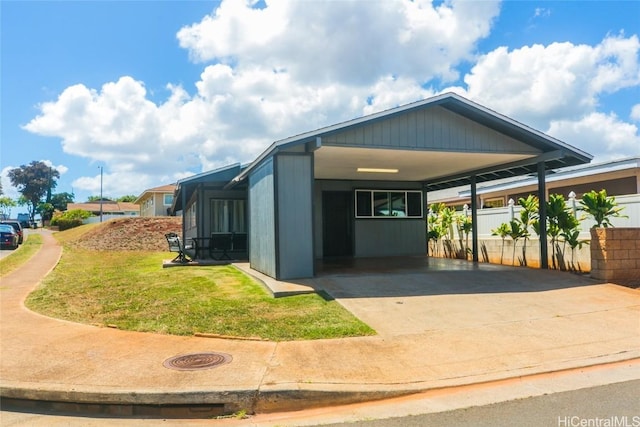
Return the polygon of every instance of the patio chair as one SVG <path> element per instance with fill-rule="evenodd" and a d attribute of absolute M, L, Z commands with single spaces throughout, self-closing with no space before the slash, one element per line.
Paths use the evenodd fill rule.
<path fill-rule="evenodd" d="M 167 240 L 169 247 L 169 252 L 177 252 L 178 254 L 171 262 L 187 263 L 193 260 L 186 254 L 185 250 L 192 248 L 189 246 L 185 247 L 182 243 L 179 237 L 176 233 L 166 233 L 165 236 Z"/>

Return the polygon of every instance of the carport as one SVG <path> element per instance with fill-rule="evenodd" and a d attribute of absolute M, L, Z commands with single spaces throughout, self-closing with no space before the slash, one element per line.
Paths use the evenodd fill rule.
<path fill-rule="evenodd" d="M 229 189 L 248 181 L 250 251 L 249 256 L 252 268 L 277 279 L 312 277 L 315 273 L 315 260 L 327 257 L 327 251 L 336 249 L 327 245 L 327 238 L 346 236 L 337 246 L 348 251 L 343 255 L 358 257 L 426 255 L 426 192 L 467 184 L 471 191 L 473 261 L 478 261 L 477 210 L 476 184 L 490 180 L 529 174 L 537 175 L 539 200 L 544 200 L 546 170 L 587 163 L 592 159 L 591 155 L 543 133 L 453 93 L 447 93 L 435 97 L 299 135 L 275 142 L 225 187 Z M 541 232 L 540 241 L 542 267 L 547 268 L 546 219 L 545 203 L 540 203 Z"/>

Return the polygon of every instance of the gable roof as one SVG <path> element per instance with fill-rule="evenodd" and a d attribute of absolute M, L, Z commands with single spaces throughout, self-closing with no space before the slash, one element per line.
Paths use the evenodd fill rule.
<path fill-rule="evenodd" d="M 143 193 L 133 202 L 139 204 L 143 200 L 148 197 L 150 197 L 154 194 L 160 193 L 165 194 L 173 194 L 176 188 L 176 184 L 167 184 L 169 185 L 164 185 L 144 190 Z"/>
<path fill-rule="evenodd" d="M 103 201 L 102 204 L 102 211 L 104 214 L 111 213 L 139 212 L 141 207 L 137 204 L 129 202 Z M 98 202 L 74 203 L 70 203 L 66 206 L 68 211 L 78 209 L 88 211 L 93 213 L 100 212 L 101 208 L 99 200 Z"/>
<path fill-rule="evenodd" d="M 454 93 L 446 93 L 434 97 L 294 136 L 275 142 L 262 153 L 249 166 L 233 179 L 231 185 L 243 181 L 253 169 L 269 158 L 279 153 L 296 150 L 309 152 L 328 153 L 322 157 L 317 155 L 314 164 L 317 177 L 324 166 L 337 170 L 336 165 L 345 164 L 342 170 L 351 169 L 363 157 L 364 149 L 368 159 L 377 159 L 380 163 L 389 162 L 390 151 L 365 145 L 339 151 L 332 147 L 326 150 L 322 140 L 348 131 L 367 127 L 421 110 L 439 107 L 462 119 L 472 122 L 530 148 L 531 153 L 503 157 L 497 152 L 492 155 L 476 156 L 448 150 L 446 141 L 440 141 L 441 146 L 425 150 L 395 150 L 394 155 L 407 169 L 411 168 L 413 172 L 407 180 L 422 181 L 428 191 L 470 184 L 472 174 L 476 176 L 476 182 L 480 182 L 537 172 L 537 163 L 544 162 L 546 168 L 557 168 L 588 163 L 593 156 L 585 152 L 503 115 L 473 102 Z M 447 167 L 442 168 L 444 161 Z"/>
<path fill-rule="evenodd" d="M 188 201 L 199 184 L 210 186 L 224 187 L 227 183 L 240 173 L 247 166 L 243 166 L 239 163 L 235 163 L 230 165 L 195 175 L 179 180 L 176 185 L 171 211 L 175 212 L 183 209 L 183 199 Z"/>

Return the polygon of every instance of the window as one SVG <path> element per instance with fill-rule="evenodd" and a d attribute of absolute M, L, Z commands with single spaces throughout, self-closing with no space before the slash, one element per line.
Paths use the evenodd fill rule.
<path fill-rule="evenodd" d="M 498 198 L 492 198 L 483 200 L 483 208 L 505 207 L 504 201 L 504 198 L 500 197 Z"/>
<path fill-rule="evenodd" d="M 423 214 L 422 203 L 422 191 L 400 191 L 396 190 L 392 191 L 376 190 L 356 190 L 356 218 L 422 218 Z"/>
<path fill-rule="evenodd" d="M 214 233 L 227 232 L 246 233 L 246 212 L 245 210 L 246 200 L 237 200 L 211 199 L 211 231 Z"/>
<path fill-rule="evenodd" d="M 186 229 L 191 229 L 196 227 L 196 219 L 197 203 L 193 203 L 187 210 L 185 217 L 185 225 Z"/>
<path fill-rule="evenodd" d="M 163 197 L 163 203 L 165 206 L 169 206 L 172 205 L 173 199 L 173 194 L 164 194 Z"/>

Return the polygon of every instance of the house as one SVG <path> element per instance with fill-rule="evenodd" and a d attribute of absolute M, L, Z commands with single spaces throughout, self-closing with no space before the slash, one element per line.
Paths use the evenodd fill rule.
<path fill-rule="evenodd" d="M 233 227 L 246 233 L 246 252 L 252 269 L 279 280 L 314 277 L 316 261 L 337 257 L 427 256 L 426 216 L 426 194 L 432 191 L 464 185 L 469 185 L 474 200 L 478 182 L 536 173 L 539 193 L 545 194 L 545 171 L 588 163 L 593 156 L 563 142 L 453 93 L 446 93 L 428 99 L 276 141 L 247 166 L 234 165 L 177 182 L 172 212 L 183 210 L 183 236 L 196 238 L 205 246 L 217 240 L 217 230 L 226 229 L 234 235 Z M 475 261 L 478 253 L 476 233 L 472 236 Z M 472 219 L 476 220 L 477 205 L 472 203 Z"/>
<path fill-rule="evenodd" d="M 570 192 L 574 194 L 577 199 L 581 198 L 584 193 L 592 190 L 599 191 L 603 189 L 611 196 L 616 196 L 640 194 L 640 157 L 631 157 L 598 163 L 568 167 L 547 171 L 546 178 L 546 195 L 553 194 L 561 194 L 568 200 Z M 525 198 L 530 194 L 537 194 L 537 178 L 533 176 L 522 176 L 487 183 L 483 185 L 479 185 L 476 193 L 478 206 L 482 208 L 488 208 L 507 207 L 509 200 L 517 201 L 520 197 Z M 454 188 L 449 190 L 436 191 L 429 194 L 429 203 L 441 203 L 461 210 L 464 205 L 470 206 L 470 191 L 466 188 Z"/>
<path fill-rule="evenodd" d="M 140 205 L 140 215 L 144 217 L 167 216 L 170 214 L 170 209 L 173 203 L 173 198 L 176 185 L 174 184 L 169 184 L 145 190 L 133 203 Z"/>
<path fill-rule="evenodd" d="M 66 206 L 68 211 L 78 209 L 90 212 L 96 217 L 90 218 L 84 222 L 94 222 L 97 220 L 106 220 L 116 218 L 136 216 L 140 216 L 140 208 L 138 204 L 127 202 L 118 202 L 106 199 L 83 203 L 70 203 Z"/>

